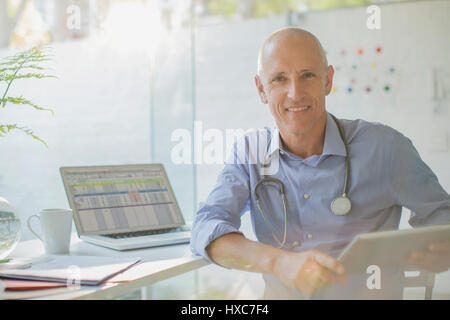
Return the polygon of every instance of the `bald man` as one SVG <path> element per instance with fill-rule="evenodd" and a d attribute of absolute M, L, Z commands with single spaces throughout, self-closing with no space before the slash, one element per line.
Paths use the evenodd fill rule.
<path fill-rule="evenodd" d="M 306 298 L 329 299 L 402 299 L 402 270 L 392 269 L 382 270 L 381 289 L 372 290 L 366 286 L 368 274 L 346 274 L 344 267 L 335 259 L 345 247 L 357 234 L 374 231 L 398 229 L 402 205 L 414 212 L 409 222 L 413 226 L 450 223 L 450 198 L 428 166 L 423 162 L 409 139 L 390 127 L 360 120 L 334 119 L 325 109 L 325 99 L 332 89 L 334 70 L 328 63 L 323 48 L 315 35 L 298 28 L 284 28 L 270 35 L 263 44 L 258 55 L 258 74 L 254 77 L 261 103 L 268 105 L 277 127 L 267 130 L 267 148 L 254 147 L 261 141 L 260 131 L 247 134 L 242 140 L 248 151 L 265 149 L 264 162 L 252 163 L 247 161 L 227 162 L 206 202 L 201 204 L 194 220 L 191 243 L 192 251 L 223 267 L 262 273 L 266 284 L 265 297 L 271 299 L 302 299 Z M 448 270 L 450 263 L 450 244 L 442 243 L 410 257 L 410 264 L 437 272 Z M 347 215 L 336 215 L 330 209 L 330 203 L 342 194 L 346 168 L 345 163 L 347 142 L 351 163 L 348 193 L 353 205 Z M 277 163 L 277 170 L 269 175 L 284 183 L 286 203 L 282 203 L 278 184 L 271 182 L 255 191 L 260 180 L 265 177 L 266 158 Z M 239 231 L 241 215 L 250 210 L 254 232 L 258 241 L 250 241 Z M 235 149 L 234 159 L 248 159 L 237 154 Z M 343 131 L 343 139 L 339 132 L 338 122 Z M 261 202 L 257 203 L 257 191 Z"/>

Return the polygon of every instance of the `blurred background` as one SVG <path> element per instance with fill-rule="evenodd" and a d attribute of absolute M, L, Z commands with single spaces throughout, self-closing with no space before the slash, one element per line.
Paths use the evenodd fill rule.
<path fill-rule="evenodd" d="M 199 202 L 205 201 L 223 165 L 195 161 L 185 164 L 175 164 L 170 155 L 175 144 L 172 133 L 179 128 L 189 132 L 193 147 L 197 138 L 205 147 L 210 143 L 205 134 L 211 128 L 226 138 L 226 130 L 258 128 L 274 125 L 267 106 L 260 103 L 253 80 L 256 71 L 258 47 L 270 33 L 284 26 L 299 26 L 310 31 L 319 38 L 335 71 L 334 87 L 327 99 L 327 109 L 338 117 L 381 122 L 395 128 L 411 139 L 425 162 L 430 166 L 447 192 L 450 188 L 450 119 L 449 108 L 450 86 L 450 0 L 405 1 L 395 0 L 118 0 L 0 0 L 0 58 L 7 57 L 38 44 L 48 45 L 51 55 L 44 67 L 58 78 L 20 79 L 14 82 L 9 92 L 13 96 L 23 96 L 42 107 L 52 109 L 54 114 L 19 105 L 8 105 L 0 110 L 0 124 L 17 124 L 33 130 L 49 147 L 17 130 L 0 137 L 0 196 L 8 199 L 17 210 L 22 222 L 22 240 L 34 238 L 25 225 L 26 218 L 44 208 L 69 207 L 59 172 L 61 166 L 121 164 L 159 162 L 164 164 L 186 220 L 192 221 Z M 206 299 L 256 299 L 262 296 L 264 286 L 260 275 L 228 270 L 212 265 L 196 271 L 165 281 L 120 298 Z M 450 276 L 448 271 L 437 276 L 433 298 L 450 299 Z M 254 238 L 248 213 L 243 220 L 242 230 L 250 238 Z M 405 209 L 400 228 L 408 228 L 409 211 Z M 421 296 L 421 292 L 411 291 L 409 297 Z M 0 81 L 0 94 L 5 91 L 5 83 Z"/>

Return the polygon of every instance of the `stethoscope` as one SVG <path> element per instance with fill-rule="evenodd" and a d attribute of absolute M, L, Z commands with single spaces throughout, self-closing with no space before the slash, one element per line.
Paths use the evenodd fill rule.
<path fill-rule="evenodd" d="M 254 195 L 258 209 L 261 214 L 266 225 L 270 230 L 275 241 L 279 244 L 279 248 L 282 248 L 286 244 L 287 228 L 287 212 L 286 207 L 285 186 L 279 179 L 263 176 L 264 177 L 257 182 L 254 188 Z M 258 188 L 267 182 L 272 182 L 278 185 L 283 204 L 284 214 L 284 232 L 283 241 L 280 241 L 273 229 L 267 221 L 260 204 L 258 192 Z M 346 151 L 345 166 L 346 171 L 345 176 L 343 194 L 332 201 L 330 207 L 332 212 L 337 216 L 342 216 L 348 214 L 351 209 L 351 202 L 347 195 L 348 183 L 350 167 L 348 148 L 347 142 L 346 142 L 342 128 L 335 116 L 330 114 L 337 126 Z M 266 154 L 272 138 L 271 136 L 267 145 Z"/>

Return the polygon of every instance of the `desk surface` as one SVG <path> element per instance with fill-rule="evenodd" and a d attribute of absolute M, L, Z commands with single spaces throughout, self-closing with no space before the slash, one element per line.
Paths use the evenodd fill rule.
<path fill-rule="evenodd" d="M 142 262 L 112 279 L 114 283 L 108 282 L 99 286 L 83 286 L 77 290 L 66 291 L 62 293 L 37 297 L 39 299 L 110 299 L 131 291 L 180 274 L 197 269 L 210 263 L 201 257 L 193 256 L 191 252 L 188 244 L 182 244 L 126 251 L 118 251 L 102 247 L 88 243 L 79 239 L 76 233 L 72 233 L 70 255 L 89 256 L 105 256 L 121 258 L 140 258 Z M 20 242 L 9 258 L 20 258 L 33 256 L 33 257 L 45 254 L 44 248 L 39 239 Z M 126 280 L 126 282 L 115 282 Z"/>

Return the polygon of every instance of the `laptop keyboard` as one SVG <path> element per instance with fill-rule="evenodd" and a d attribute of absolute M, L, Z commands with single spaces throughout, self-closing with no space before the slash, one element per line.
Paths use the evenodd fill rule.
<path fill-rule="evenodd" d="M 178 228 L 168 228 L 166 229 L 150 230 L 131 232 L 126 233 L 122 233 L 103 235 L 114 239 L 120 239 L 125 238 L 136 237 L 152 235 L 167 233 L 175 230 Z"/>

